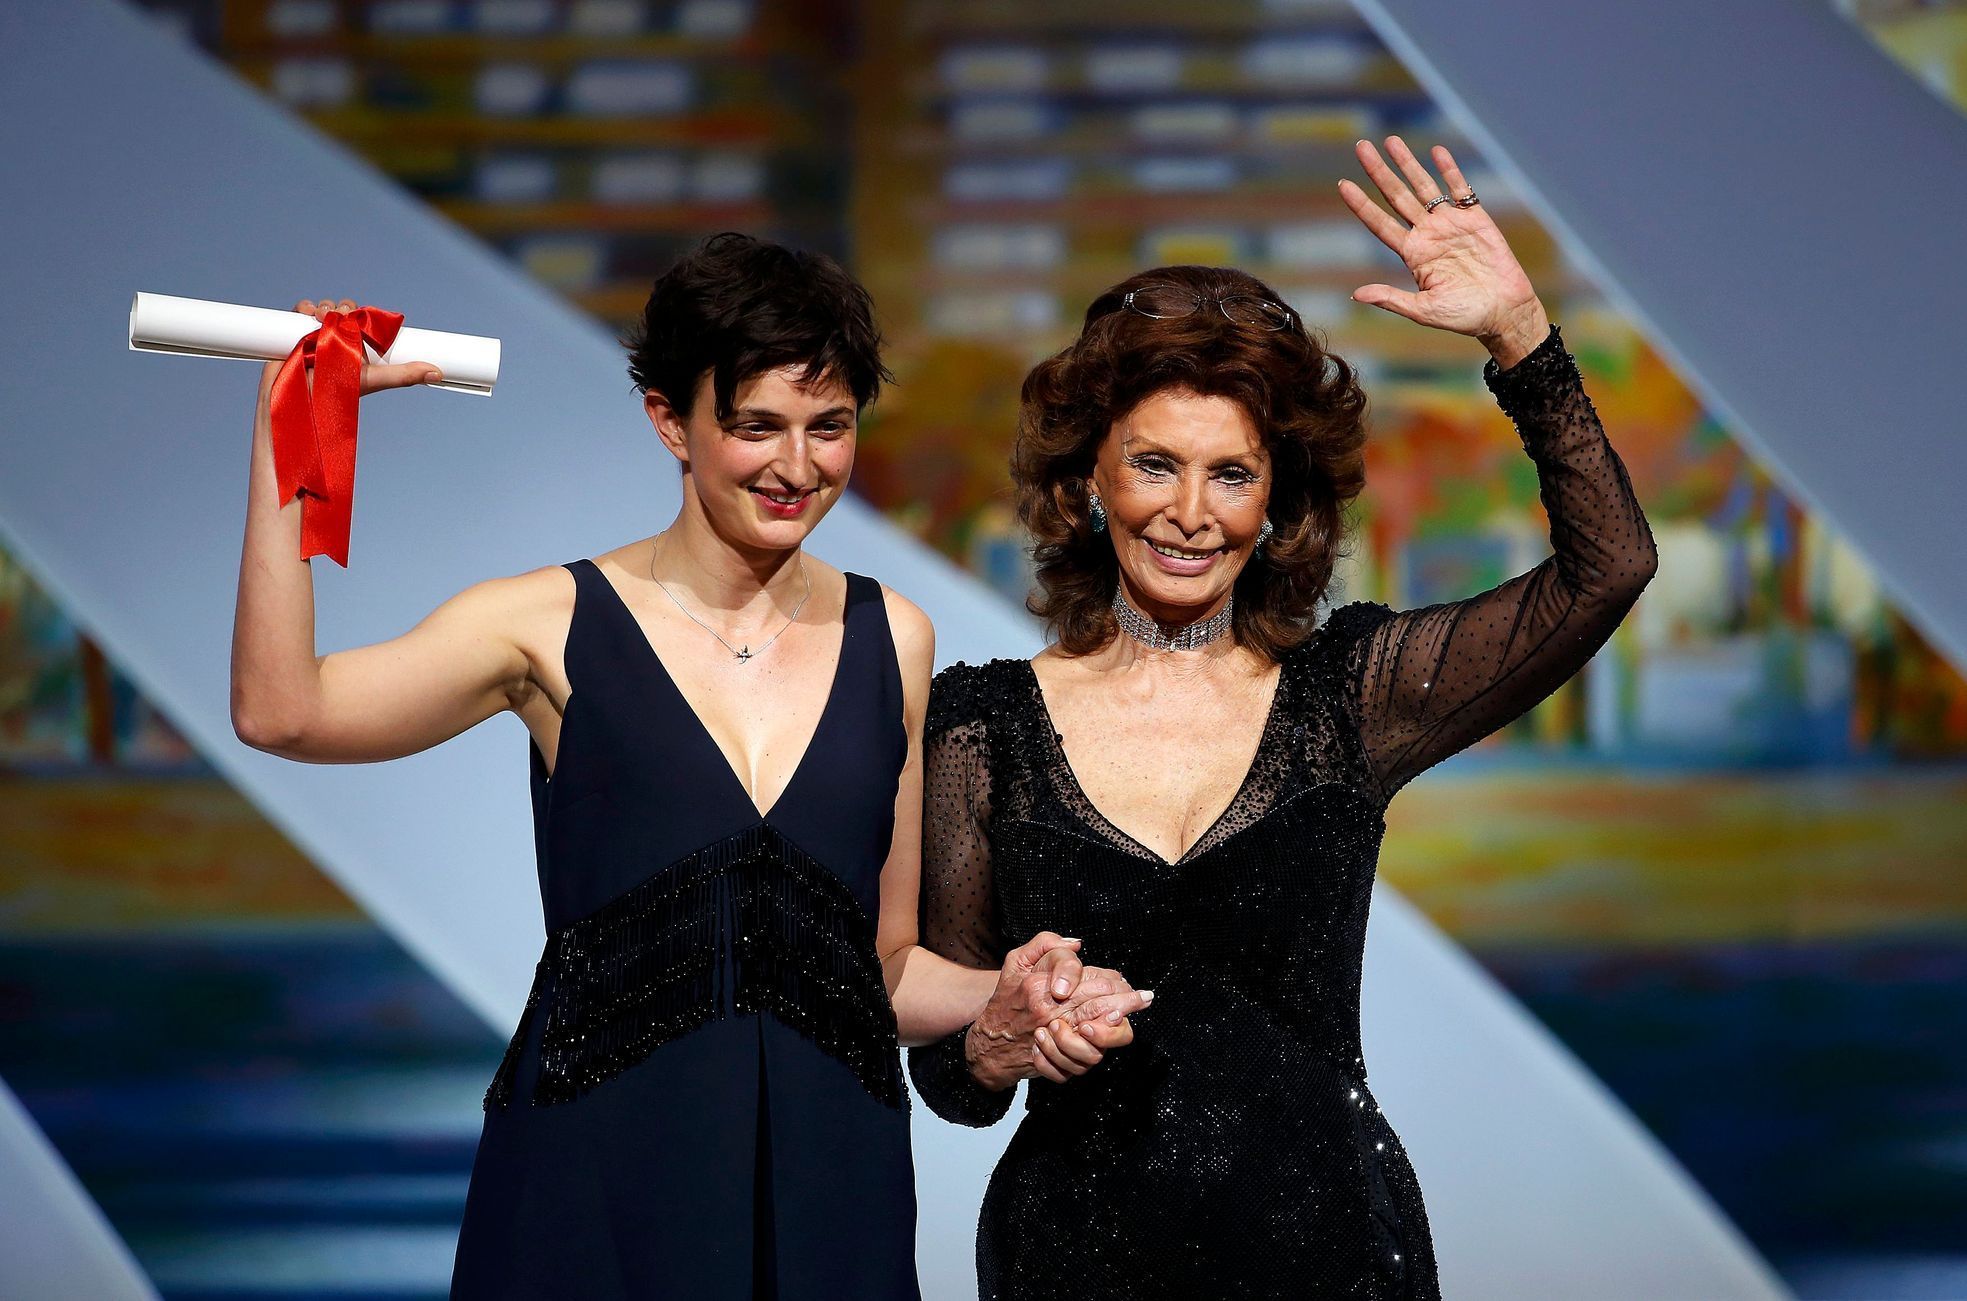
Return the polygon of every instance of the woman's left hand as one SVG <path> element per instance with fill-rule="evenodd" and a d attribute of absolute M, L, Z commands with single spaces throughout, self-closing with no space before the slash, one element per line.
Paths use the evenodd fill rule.
<path fill-rule="evenodd" d="M 1416 283 L 1416 292 L 1373 283 L 1353 291 L 1353 300 L 1383 308 L 1427 326 L 1476 337 L 1485 344 L 1503 368 L 1515 363 L 1542 342 L 1549 328 L 1548 315 L 1496 224 L 1479 203 L 1456 204 L 1474 194 L 1446 147 L 1435 146 L 1432 153 L 1446 190 L 1397 135 L 1385 141 L 1397 173 L 1369 141 L 1360 140 L 1354 152 L 1392 210 L 1391 216 L 1351 180 L 1339 181 L 1341 197 L 1362 223 L 1406 264 Z"/>
<path fill-rule="evenodd" d="M 1144 1010 L 1154 998 L 1153 990 L 1136 991 L 1118 970 L 1086 966 L 1069 1000 L 1049 1022 L 1034 1031 L 1031 1067 L 1038 1076 L 1061 1084 L 1098 1066 L 1108 1052 L 1131 1045 L 1135 1037 L 1129 1014 Z"/>

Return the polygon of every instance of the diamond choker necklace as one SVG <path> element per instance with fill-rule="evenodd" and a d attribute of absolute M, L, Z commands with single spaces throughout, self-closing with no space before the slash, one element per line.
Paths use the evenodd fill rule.
<path fill-rule="evenodd" d="M 1198 649 L 1220 639 L 1231 631 L 1233 612 L 1233 597 L 1225 603 L 1220 611 L 1206 619 L 1165 632 L 1158 623 L 1133 607 L 1116 587 L 1112 603 L 1113 611 L 1121 631 L 1134 640 L 1154 650 L 1188 651 Z"/>

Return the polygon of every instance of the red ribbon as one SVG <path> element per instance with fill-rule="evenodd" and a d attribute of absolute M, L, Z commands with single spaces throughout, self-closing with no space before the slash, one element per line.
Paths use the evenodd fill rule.
<path fill-rule="evenodd" d="M 346 569 L 351 520 L 361 371 L 365 362 L 364 341 L 382 355 L 394 343 L 405 317 L 371 306 L 348 313 L 327 311 L 318 328 L 298 341 L 276 375 L 270 398 L 271 435 L 276 477 L 281 505 L 302 495 L 301 559 L 323 553 Z M 314 372 L 311 392 L 305 375 L 308 368 Z"/>

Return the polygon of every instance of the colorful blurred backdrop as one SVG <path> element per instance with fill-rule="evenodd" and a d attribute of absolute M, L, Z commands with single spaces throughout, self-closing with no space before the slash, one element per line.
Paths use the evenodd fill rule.
<path fill-rule="evenodd" d="M 1760 468 L 1552 238 L 1343 0 L 1048 0 L 151 0 L 150 11 L 582 308 L 619 329 L 670 256 L 702 234 L 737 227 L 837 253 L 867 281 L 881 307 L 899 380 L 867 424 L 855 487 L 888 516 L 1018 599 L 1030 571 L 1005 488 L 1018 382 L 1105 285 L 1156 262 L 1237 263 L 1264 277 L 1363 371 L 1374 399 L 1368 481 L 1340 594 L 1410 606 L 1466 594 L 1533 565 L 1548 547 L 1534 474 L 1479 381 L 1480 349 L 1350 303 L 1348 290 L 1399 271 L 1338 203 L 1353 139 L 1391 132 L 1452 146 L 1561 322 L 1655 525 L 1663 570 L 1629 622 L 1582 676 L 1516 726 L 1419 782 L 1392 806 L 1383 874 L 1543 1019 L 1675 1154 L 1802 1296 L 1967 1296 L 1967 682 L 1896 611 L 1863 561 Z M 227 786 L 14 561 L 0 552 L 0 1068 L 168 1297 L 441 1296 L 495 1038 Z M 1967 106 L 1967 4 L 1860 2 L 1839 7 L 1937 95 Z"/>

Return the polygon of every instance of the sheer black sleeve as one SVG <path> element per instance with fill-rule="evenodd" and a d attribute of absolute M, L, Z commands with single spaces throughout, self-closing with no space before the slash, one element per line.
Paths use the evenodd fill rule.
<path fill-rule="evenodd" d="M 997 970 L 1006 954 L 997 924 L 990 847 L 991 783 L 981 670 L 959 664 L 938 675 L 932 687 L 925 741 L 923 841 L 919 940 L 927 950 L 966 967 Z M 967 1029 L 909 1051 L 909 1069 L 918 1094 L 936 1114 L 953 1123 L 982 1127 L 993 1124 L 1007 1113 L 1016 1090 L 989 1091 L 976 1083 L 964 1055 Z"/>
<path fill-rule="evenodd" d="M 1401 613 L 1370 607 L 1381 617 L 1349 620 L 1356 633 L 1347 672 L 1370 773 L 1385 800 L 1416 775 L 1522 715 L 1582 668 L 1611 635 L 1653 575 L 1656 564 L 1655 544 L 1622 462 L 1610 445 L 1555 325 L 1541 345 L 1505 372 L 1489 361 L 1483 377 L 1535 463 L 1554 554 L 1528 572 L 1474 597 Z"/>

